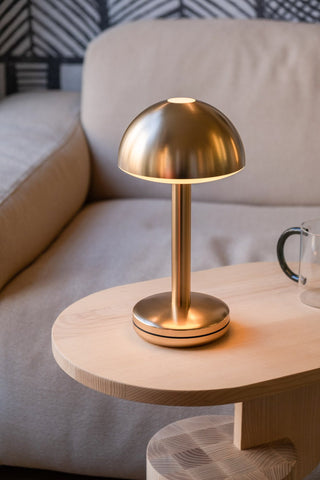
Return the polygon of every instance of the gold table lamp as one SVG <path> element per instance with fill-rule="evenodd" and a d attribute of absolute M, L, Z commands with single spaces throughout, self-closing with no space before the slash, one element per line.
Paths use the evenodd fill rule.
<path fill-rule="evenodd" d="M 230 323 L 228 306 L 220 299 L 201 293 L 191 292 L 191 184 L 212 181 L 229 176 L 241 170 L 245 163 L 244 149 L 238 132 L 229 120 L 219 111 L 206 103 L 190 98 L 177 97 L 152 105 L 135 118 L 124 133 L 119 150 L 119 168 L 129 174 L 145 180 L 172 184 L 172 292 L 161 293 L 144 298 L 135 305 L 133 311 L 133 324 L 136 331 L 141 337 L 152 343 L 165 346 L 178 347 L 194 346 L 210 342 L 222 336 L 228 329 Z"/>

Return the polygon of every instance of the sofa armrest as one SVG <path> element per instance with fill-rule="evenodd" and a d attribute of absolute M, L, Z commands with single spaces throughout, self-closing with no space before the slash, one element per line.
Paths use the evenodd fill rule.
<path fill-rule="evenodd" d="M 0 102 L 0 288 L 17 273 L 35 259 L 50 243 L 81 206 L 86 198 L 89 184 L 89 152 L 79 119 L 80 102 L 79 93 L 52 91 L 38 93 L 14 95 Z"/>

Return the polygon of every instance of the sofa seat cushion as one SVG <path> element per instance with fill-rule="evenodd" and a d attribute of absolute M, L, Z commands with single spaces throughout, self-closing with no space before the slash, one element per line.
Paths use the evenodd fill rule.
<path fill-rule="evenodd" d="M 72 302 L 95 291 L 122 284 L 170 275 L 170 200 L 117 200 L 88 204 L 64 230 L 53 244 L 32 264 L 12 280 L 0 294 L 1 309 L 0 314 L 0 428 L 1 434 L 0 457 L 3 464 L 61 470 L 68 472 L 124 478 L 144 478 L 146 444 L 151 436 L 163 426 L 177 419 L 204 413 L 230 413 L 232 406 L 191 408 L 145 405 L 112 398 L 91 390 L 79 384 L 62 372 L 53 359 L 50 341 L 51 327 L 58 314 Z M 193 202 L 193 230 L 192 257 L 193 271 L 233 263 L 275 260 L 276 240 L 283 229 L 318 215 L 318 207 L 293 208 L 289 207 L 253 207 L 237 205 L 220 205 Z M 298 251 L 298 245 L 289 246 L 292 254 Z"/>

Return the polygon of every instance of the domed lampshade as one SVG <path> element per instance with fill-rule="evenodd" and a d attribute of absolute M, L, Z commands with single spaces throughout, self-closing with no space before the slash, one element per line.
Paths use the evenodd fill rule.
<path fill-rule="evenodd" d="M 152 343 L 165 346 L 180 347 L 191 346 L 207 343 L 223 335 L 228 329 L 230 323 L 228 306 L 220 299 L 205 294 L 191 292 L 191 184 L 212 181 L 232 175 L 242 169 L 245 163 L 244 149 L 238 132 L 225 115 L 215 108 L 203 102 L 192 99 L 179 97 L 160 102 L 146 109 L 132 121 L 123 136 L 119 150 L 119 168 L 129 174 L 146 180 L 172 184 L 172 290 L 142 299 L 133 307 L 133 324 L 136 331 L 141 337 Z"/>
<path fill-rule="evenodd" d="M 135 118 L 126 130 L 121 142 L 119 152 L 119 168 L 132 175 L 156 182 L 184 184 L 206 182 L 236 173 L 244 167 L 244 151 L 240 137 L 237 131 L 230 121 L 218 110 L 203 102 L 185 98 L 176 98 L 158 103 L 148 108 Z"/>

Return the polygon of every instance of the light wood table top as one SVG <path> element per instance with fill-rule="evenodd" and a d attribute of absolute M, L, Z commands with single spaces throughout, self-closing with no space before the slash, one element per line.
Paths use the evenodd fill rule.
<path fill-rule="evenodd" d="M 262 396 L 282 392 L 320 380 L 320 310 L 305 305 L 298 299 L 298 287 L 285 277 L 276 263 L 253 263 L 219 268 L 192 274 L 192 290 L 217 296 L 229 304 L 231 323 L 230 332 L 215 342 L 200 347 L 186 348 L 167 348 L 147 343 L 134 332 L 131 322 L 132 308 L 137 301 L 146 296 L 170 290 L 170 278 L 162 279 L 122 286 L 95 293 L 76 302 L 61 313 L 52 328 L 52 346 L 55 359 L 62 369 L 72 377 L 84 385 L 107 394 L 125 399 L 155 404 L 176 405 L 208 405 L 241 402 Z"/>

